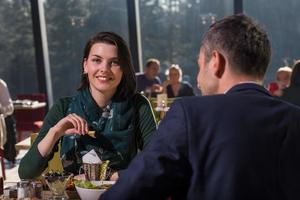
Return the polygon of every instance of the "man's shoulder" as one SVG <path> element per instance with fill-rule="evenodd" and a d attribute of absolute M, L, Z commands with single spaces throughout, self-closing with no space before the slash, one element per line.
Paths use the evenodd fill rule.
<path fill-rule="evenodd" d="M 266 112 L 270 110 L 282 109 L 289 110 L 293 110 L 293 113 L 300 113 L 300 106 L 293 105 L 278 98 L 274 98 L 267 95 L 260 95 L 246 94 L 248 93 L 242 95 L 237 93 L 232 93 L 230 94 L 222 94 L 202 96 L 192 96 L 180 98 L 175 101 L 182 105 L 183 109 L 191 110 L 195 110 L 202 109 L 208 111 L 208 112 L 216 110 L 223 110 L 221 111 L 229 110 L 233 111 L 242 109 L 243 110 L 264 109 Z M 270 107 L 264 107 L 265 104 L 273 105 Z"/>
<path fill-rule="evenodd" d="M 196 96 L 191 96 L 181 97 L 177 99 L 183 102 L 181 103 L 188 104 L 192 102 L 203 102 L 220 101 L 222 99 L 227 98 L 226 95 L 222 94 L 217 94 L 215 95 Z"/>
<path fill-rule="evenodd" d="M 210 108 L 218 106 L 219 104 L 223 104 L 224 102 L 225 95 L 211 95 L 209 96 L 189 96 L 181 97 L 175 100 L 174 103 L 176 103 L 180 104 L 184 107 L 188 109 L 203 108 L 209 109 Z"/>
<path fill-rule="evenodd" d="M 137 73 L 136 74 L 136 78 L 138 82 L 145 82 L 143 81 L 147 80 L 145 74 L 141 72 Z"/>
<path fill-rule="evenodd" d="M 136 77 L 145 77 L 145 74 L 142 72 L 138 72 L 134 75 L 136 75 Z"/>
<path fill-rule="evenodd" d="M 160 84 L 161 84 L 161 80 L 157 75 L 154 80 L 155 83 Z"/>
<path fill-rule="evenodd" d="M 179 109 L 178 106 L 180 107 L 188 113 L 214 113 L 222 111 L 223 112 L 232 111 L 236 110 L 243 105 L 248 105 L 248 103 L 240 98 L 241 97 L 230 96 L 232 95 L 216 94 L 218 95 L 197 96 L 187 96 L 176 99 L 172 106 L 175 102 L 176 103 L 178 107 L 175 109 Z"/>

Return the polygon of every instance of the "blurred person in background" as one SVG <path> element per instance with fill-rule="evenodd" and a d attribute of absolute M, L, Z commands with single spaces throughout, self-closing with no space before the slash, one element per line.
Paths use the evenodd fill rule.
<path fill-rule="evenodd" d="M 276 73 L 276 82 L 273 82 L 269 83 L 268 88 L 268 89 L 273 96 L 278 96 L 278 97 L 282 96 L 282 90 L 288 87 L 290 83 L 291 78 L 292 70 L 290 67 L 286 66 L 279 68 Z"/>
<path fill-rule="evenodd" d="M 78 174 L 82 163 L 82 156 L 92 150 L 94 150 L 102 161 L 109 160 L 109 166 L 115 173 L 109 178 L 112 180 L 117 180 L 121 170 L 126 169 L 131 160 L 135 157 L 139 150 L 143 150 L 150 140 L 153 133 L 156 129 L 156 123 L 151 106 L 147 98 L 136 92 L 136 82 L 134 69 L 132 64 L 130 52 L 124 40 L 117 34 L 110 32 L 100 32 L 93 36 L 86 44 L 82 61 L 81 84 L 75 96 L 62 98 L 56 102 L 47 114 L 44 120 L 42 128 L 32 146 L 28 152 L 21 161 L 19 168 L 19 175 L 21 179 L 32 179 L 41 175 L 48 165 L 48 161 L 52 159 L 54 152 L 58 150 L 58 145 L 60 145 L 60 156 L 64 170 L 73 173 L 74 175 Z M 95 135 L 91 136 L 87 134 L 90 130 L 95 131 Z"/>
<path fill-rule="evenodd" d="M 291 80 L 289 86 L 283 90 L 283 93 L 281 97 L 283 99 L 298 106 L 300 106 L 300 60 L 299 60 L 295 62 L 292 72 L 291 76 Z"/>
<path fill-rule="evenodd" d="M 161 81 L 159 77 L 158 78 L 158 74 L 160 70 L 160 62 L 159 60 L 154 58 L 151 58 L 147 60 L 145 67 L 145 71 L 141 73 L 137 73 L 136 75 L 137 83 L 137 92 L 142 92 L 148 97 L 156 97 L 156 95 L 162 92 L 163 88 L 161 85 Z"/>
<path fill-rule="evenodd" d="M 167 80 L 163 82 L 163 93 L 166 93 L 169 99 L 170 98 L 188 96 L 193 96 L 196 94 L 194 94 L 192 86 L 188 83 L 186 82 L 182 82 L 182 78 L 183 74 L 182 73 L 182 69 L 176 64 L 172 64 L 166 71 Z"/>
<path fill-rule="evenodd" d="M 164 199 L 217 200 L 289 200 L 300 199 L 299 181 L 300 175 L 300 108 L 272 96 L 263 86 L 263 80 L 271 57 L 271 46 L 267 34 L 260 26 L 247 16 L 240 14 L 226 17 L 212 24 L 204 35 L 202 41 L 198 60 L 199 70 L 197 78 L 198 86 L 204 96 L 179 98 L 174 102 L 164 118 L 160 123 L 157 132 L 145 150 L 134 159 L 117 182 L 100 196 L 101 200 L 116 199 L 129 200 Z"/>
<path fill-rule="evenodd" d="M 0 79 L 0 113 L 4 115 L 5 117 L 13 114 L 14 110 L 13 103 L 8 89 L 7 85 L 4 80 Z"/>
<path fill-rule="evenodd" d="M 4 144 L 3 149 L 4 147 L 4 157 L 9 161 L 10 167 L 14 167 L 13 166 L 15 162 L 16 154 L 15 143 L 16 145 L 16 137 L 15 120 L 13 116 L 14 108 L 13 104 L 7 85 L 4 80 L 0 79 L 0 113 L 4 119 L 5 120 L 6 136 L 3 138 L 6 138 L 6 142 L 2 141 L 1 143 L 4 142 L 2 145 Z"/>

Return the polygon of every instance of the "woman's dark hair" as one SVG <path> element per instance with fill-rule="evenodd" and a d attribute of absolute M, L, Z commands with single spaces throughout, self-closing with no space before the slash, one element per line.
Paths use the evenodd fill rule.
<path fill-rule="evenodd" d="M 134 94 L 136 90 L 136 82 L 135 73 L 131 59 L 131 54 L 129 49 L 125 41 L 120 36 L 115 33 L 111 32 L 100 32 L 90 38 L 85 47 L 82 62 L 81 78 L 81 82 L 78 90 L 83 89 L 89 87 L 89 82 L 87 74 L 84 73 L 84 68 L 83 66 L 84 62 L 88 57 L 91 49 L 94 44 L 99 43 L 111 44 L 117 47 L 118 55 L 118 60 L 120 64 L 121 69 L 123 73 L 121 81 L 117 88 L 117 90 L 114 95 L 113 99 L 124 99 Z"/>
<path fill-rule="evenodd" d="M 290 86 L 300 86 L 300 60 L 299 60 L 295 62 L 292 73 L 291 77 L 291 81 Z"/>
<path fill-rule="evenodd" d="M 271 47 L 270 42 L 265 31 L 254 22 L 253 23 L 252 19 L 242 14 L 237 14 L 225 18 L 213 24 L 209 29 L 204 36 L 202 40 L 202 46 L 204 51 L 206 62 L 211 58 L 212 51 L 215 50 L 219 51 L 222 55 L 227 57 L 231 67 L 235 72 L 250 75 L 261 79 L 263 78 L 270 60 L 271 52 Z"/>

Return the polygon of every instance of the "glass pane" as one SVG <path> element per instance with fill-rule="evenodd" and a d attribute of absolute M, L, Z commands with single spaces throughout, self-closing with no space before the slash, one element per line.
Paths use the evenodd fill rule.
<path fill-rule="evenodd" d="M 142 39 L 143 59 L 144 63 L 149 58 L 153 57 L 158 58 L 161 62 L 161 71 L 160 75 L 162 80 L 165 80 L 164 71 L 172 64 L 179 64 L 183 70 L 184 80 L 189 81 L 194 88 L 194 92 L 199 92 L 197 88 L 197 83 L 196 78 L 198 70 L 197 60 L 199 51 L 201 37 L 204 32 L 215 20 L 231 14 L 233 13 L 233 1 L 228 1 L 218 0 L 214 1 L 206 0 L 139 0 L 140 12 L 140 18 Z"/>
<path fill-rule="evenodd" d="M 0 58 L 1 62 L 0 73 L 0 78 L 6 81 L 10 92 L 13 99 L 15 99 L 17 94 L 24 93 L 31 93 L 38 92 L 35 61 L 34 45 L 33 40 L 31 13 L 30 1 L 20 1 L 2 0 L 0 3 Z"/>
<path fill-rule="evenodd" d="M 267 74 L 265 78 L 265 83 L 269 83 L 271 81 L 275 79 L 275 75 L 278 68 L 287 65 L 292 66 L 295 60 L 300 59 L 299 48 L 300 50 L 300 44 L 298 41 L 300 37 L 300 26 L 298 17 L 297 12 L 292 12 L 292 9 L 300 7 L 300 0 L 288 0 L 284 1 L 278 0 L 273 0 L 270 4 L 270 1 L 260 0 L 255 1 L 244 1 L 244 7 L 245 13 L 253 18 L 263 25 L 269 36 L 271 41 L 272 49 L 272 53 L 271 62 Z"/>
<path fill-rule="evenodd" d="M 65 0 L 61 1 L 53 0 L 47 0 L 44 5 L 45 9 L 49 49 L 53 91 L 54 99 L 64 96 L 74 94 L 80 82 L 81 64 L 83 53 L 83 49 L 85 44 L 90 37 L 96 33 L 102 31 L 113 31 L 119 34 L 128 42 L 127 6 L 126 1 L 112 0 Z"/>

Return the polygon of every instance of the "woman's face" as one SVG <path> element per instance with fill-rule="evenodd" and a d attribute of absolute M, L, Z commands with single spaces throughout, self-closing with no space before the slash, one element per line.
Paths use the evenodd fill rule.
<path fill-rule="evenodd" d="M 277 80 L 280 87 L 281 88 L 285 88 L 289 86 L 290 85 L 291 73 L 292 72 L 290 72 L 280 71 L 282 72 L 278 72 L 277 75 Z"/>
<path fill-rule="evenodd" d="M 92 94 L 95 94 L 99 92 L 104 95 L 108 95 L 112 96 L 116 92 L 117 88 L 121 81 L 123 73 L 119 64 L 117 48 L 116 46 L 104 43 L 95 43 L 91 48 L 88 58 L 84 62 L 84 72 L 87 73 Z"/>
<path fill-rule="evenodd" d="M 180 75 L 177 69 L 171 68 L 169 71 L 169 79 L 171 83 L 178 83 L 179 81 Z"/>

